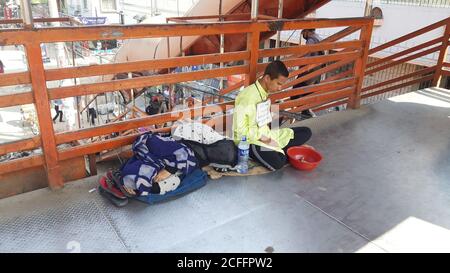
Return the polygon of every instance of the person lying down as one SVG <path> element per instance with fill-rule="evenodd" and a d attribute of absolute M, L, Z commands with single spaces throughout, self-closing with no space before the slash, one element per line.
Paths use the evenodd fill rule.
<path fill-rule="evenodd" d="M 180 179 L 191 173 L 198 165 L 198 162 L 193 151 L 183 144 L 175 141 L 171 138 L 149 133 L 145 133 L 138 138 L 133 145 L 134 156 L 125 164 L 121 167 L 121 175 L 123 182 L 123 186 L 127 192 L 131 195 L 145 196 L 151 193 L 156 194 L 164 194 L 169 191 L 176 189 L 180 183 Z"/>
<path fill-rule="evenodd" d="M 221 169 L 234 168 L 237 163 L 237 148 L 232 140 L 226 139 L 208 126 L 200 123 L 181 123 L 173 133 L 173 137 L 147 132 L 138 137 L 132 146 L 133 156 L 118 170 L 107 172 L 106 179 L 101 186 L 110 193 L 118 198 L 146 196 L 150 194 L 165 194 L 176 189 L 184 178 L 196 169 L 209 165 Z"/>

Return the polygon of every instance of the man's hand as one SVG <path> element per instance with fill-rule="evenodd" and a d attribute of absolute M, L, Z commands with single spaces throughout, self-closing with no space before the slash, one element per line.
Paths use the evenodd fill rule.
<path fill-rule="evenodd" d="M 271 138 L 269 138 L 265 136 L 263 134 L 259 140 L 264 143 L 271 140 L 269 139 Z"/>
<path fill-rule="evenodd" d="M 275 147 L 279 147 L 279 144 L 274 140 L 265 136 L 262 136 L 260 139 L 260 141 L 270 146 Z"/>

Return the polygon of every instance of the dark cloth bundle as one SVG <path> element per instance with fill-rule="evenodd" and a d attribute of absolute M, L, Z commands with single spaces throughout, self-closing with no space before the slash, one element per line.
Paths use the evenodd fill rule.
<path fill-rule="evenodd" d="M 236 166 L 238 161 L 238 155 L 237 148 L 234 142 L 231 140 L 226 139 L 220 140 L 208 145 L 207 144 L 203 144 L 193 141 L 183 139 L 181 142 L 194 151 L 196 157 L 199 163 L 199 167 L 203 167 L 209 165 L 220 165 L 232 167 Z"/>

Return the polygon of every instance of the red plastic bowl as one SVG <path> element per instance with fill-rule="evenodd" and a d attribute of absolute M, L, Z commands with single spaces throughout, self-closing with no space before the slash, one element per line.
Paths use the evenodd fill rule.
<path fill-rule="evenodd" d="M 316 168 L 319 164 L 321 162 L 322 158 L 321 154 L 315 150 L 311 148 L 303 146 L 295 146 L 288 149 L 287 153 L 290 164 L 295 168 L 301 170 L 312 170 Z"/>

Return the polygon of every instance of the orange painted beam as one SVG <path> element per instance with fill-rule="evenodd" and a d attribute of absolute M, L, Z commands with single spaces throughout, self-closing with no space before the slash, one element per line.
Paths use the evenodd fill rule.
<path fill-rule="evenodd" d="M 356 40 L 355 41 L 335 42 L 330 42 L 313 44 L 298 46 L 279 48 L 267 49 L 259 50 L 259 58 L 266 57 L 279 56 L 295 54 L 305 54 L 313 52 L 328 50 L 337 49 L 349 48 L 350 49 L 357 49 L 362 48 L 362 41 Z"/>
<path fill-rule="evenodd" d="M 436 66 L 432 66 L 432 67 L 427 68 L 416 71 L 403 76 L 402 76 L 386 81 L 363 88 L 362 91 L 364 93 L 369 91 L 375 89 L 392 84 L 393 83 L 407 79 L 412 77 L 421 76 L 421 75 L 436 71 Z"/>
<path fill-rule="evenodd" d="M 390 87 L 378 91 L 366 93 L 361 96 L 362 98 L 366 98 L 381 94 L 398 89 L 408 86 L 434 79 L 433 78 L 433 75 L 429 75 L 415 80 L 410 81 L 400 84 Z"/>
<path fill-rule="evenodd" d="M 30 76 L 29 72 L 20 72 L 16 73 L 12 73 L 0 74 L 0 86 L 6 86 L 15 85 L 26 84 L 30 83 Z"/>
<path fill-rule="evenodd" d="M 352 87 L 336 91 L 323 94 L 311 95 L 305 96 L 298 99 L 292 100 L 287 101 L 279 104 L 279 110 L 283 110 L 288 108 L 297 107 L 308 104 L 308 107 L 313 107 L 312 105 L 318 106 L 332 101 L 344 98 L 350 96 L 353 92 L 355 88 Z"/>
<path fill-rule="evenodd" d="M 363 83 L 364 77 L 364 72 L 366 68 L 366 64 L 368 59 L 369 51 L 373 27 L 374 19 L 372 19 L 368 25 L 361 28 L 360 36 L 360 40 L 363 41 L 363 49 L 362 56 L 356 60 L 353 71 L 353 75 L 357 76 L 356 89 L 355 87 L 354 93 L 350 96 L 348 106 L 353 109 L 359 108 L 361 101 L 361 91 Z"/>
<path fill-rule="evenodd" d="M 2 107 L 6 107 L 18 105 L 30 104 L 34 102 L 33 93 L 31 92 L 25 92 L 23 93 L 19 93 L 7 95 L 4 95 L 0 96 L 0 108 Z"/>
<path fill-rule="evenodd" d="M 167 84 L 205 79 L 247 73 L 249 68 L 245 65 L 230 67 L 199 71 L 191 72 L 173 73 L 161 75 L 149 76 L 145 76 L 137 78 L 129 79 L 115 80 L 106 82 L 91 84 L 87 84 L 49 89 L 49 95 L 50 99 L 54 99 L 61 98 L 79 96 L 109 92 L 134 88 L 139 88 Z"/>
<path fill-rule="evenodd" d="M 438 73 L 436 73 L 435 74 L 433 80 L 432 85 L 435 86 L 439 87 L 442 77 L 442 73 L 439 73 L 442 69 L 443 67 L 443 63 L 444 63 L 447 56 L 448 50 L 448 42 L 450 38 L 450 16 L 446 22 L 446 24 L 445 31 L 443 36 L 443 40 L 444 42 L 442 43 L 436 66 Z"/>
<path fill-rule="evenodd" d="M 17 172 L 30 168 L 44 165 L 45 161 L 44 162 L 44 157 L 41 155 L 36 155 L 34 156 L 26 157 L 12 160 L 4 162 L 0 162 L 0 175 L 2 175 L 8 173 Z"/>
<path fill-rule="evenodd" d="M 354 86 L 356 81 L 355 77 L 331 82 L 324 83 L 322 82 L 318 84 L 299 88 L 291 89 L 275 93 L 269 95 L 272 101 L 280 100 L 281 99 L 304 94 L 314 93 L 318 93 L 327 92 L 344 88 Z"/>
<path fill-rule="evenodd" d="M 322 28 L 335 27 L 362 26 L 367 24 L 372 19 L 368 18 L 354 17 L 356 18 L 326 19 L 310 19 L 306 20 L 300 19 L 291 20 L 285 19 L 256 22 L 248 21 L 244 22 L 198 23 L 176 24 L 155 24 L 149 25 L 145 24 L 118 26 L 92 26 L 70 27 L 44 28 L 29 30 L 3 30 L 0 34 L 0 41 L 3 41 L 3 45 L 21 44 L 31 42 L 49 43 L 54 42 L 64 42 L 94 40 L 129 39 L 133 39 L 158 37 L 184 36 L 195 36 L 244 33 L 257 32 L 267 32 L 281 30 L 292 30 L 310 28 Z"/>
<path fill-rule="evenodd" d="M 17 152 L 36 149 L 37 148 L 41 146 L 41 140 L 39 136 L 36 136 L 31 138 L 20 140 L 14 141 L 0 144 L 0 155 L 2 155 L 13 152 Z"/>
<path fill-rule="evenodd" d="M 28 60 L 30 75 L 32 75 L 32 88 L 34 96 L 37 115 L 39 123 L 41 142 L 45 160 L 45 165 L 47 173 L 49 185 L 52 189 L 55 189 L 63 187 L 64 183 L 60 167 L 59 165 L 52 119 L 50 109 L 49 99 L 46 86 L 46 82 L 44 68 L 42 58 L 41 48 L 39 43 L 25 44 L 25 47 Z"/>
<path fill-rule="evenodd" d="M 369 55 L 371 55 L 384 49 L 388 48 L 392 46 L 410 39 L 418 36 L 435 29 L 444 26 L 450 19 L 450 17 L 447 18 L 425 27 L 413 32 L 407 34 L 391 41 L 382 45 L 376 47 L 369 50 Z"/>
<path fill-rule="evenodd" d="M 89 77 L 99 75 L 105 75 L 137 71 L 145 71 L 158 70 L 162 68 L 168 68 L 215 63 L 237 61 L 249 59 L 250 53 L 245 51 L 243 52 L 233 52 L 221 54 L 218 53 L 195 56 L 176 57 L 165 59 L 159 59 L 144 61 L 140 61 L 121 63 L 107 64 L 76 67 L 53 69 L 46 70 L 46 78 L 50 81 L 71 78 Z M 1 77 L 0 79 L 0 85 L 1 83 Z"/>

